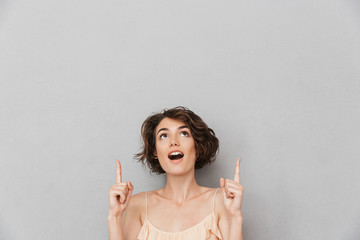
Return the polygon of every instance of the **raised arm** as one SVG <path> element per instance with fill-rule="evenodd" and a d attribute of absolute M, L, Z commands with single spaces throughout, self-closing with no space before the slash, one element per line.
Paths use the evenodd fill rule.
<path fill-rule="evenodd" d="M 119 160 L 116 160 L 117 169 L 116 172 L 116 184 L 112 185 L 109 191 L 109 210 L 108 214 L 109 236 L 109 240 L 125 240 L 124 236 L 123 225 L 123 216 L 124 212 L 128 205 L 134 188 L 130 181 L 125 183 L 122 182 L 121 165 Z"/>
<path fill-rule="evenodd" d="M 229 179 L 220 178 L 220 185 L 222 192 L 222 210 L 223 214 L 219 221 L 219 226 L 225 240 L 243 240 L 243 232 L 242 228 L 243 222 L 243 218 L 241 212 L 241 205 L 244 189 L 240 182 L 240 158 L 238 158 L 236 162 L 235 169 L 235 175 L 233 180 Z"/>

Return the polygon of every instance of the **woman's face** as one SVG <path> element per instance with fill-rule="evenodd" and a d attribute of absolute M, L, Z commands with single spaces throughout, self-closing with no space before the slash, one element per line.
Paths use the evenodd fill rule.
<path fill-rule="evenodd" d="M 193 170 L 195 165 L 196 158 L 196 154 L 195 143 L 189 128 L 187 127 L 185 123 L 177 119 L 163 118 L 155 129 L 156 146 L 156 150 L 155 155 L 158 159 L 162 168 L 167 174 L 180 175 L 188 172 Z"/>

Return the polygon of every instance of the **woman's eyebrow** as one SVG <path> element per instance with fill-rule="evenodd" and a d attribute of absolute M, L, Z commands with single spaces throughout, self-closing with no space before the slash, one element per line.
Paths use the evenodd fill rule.
<path fill-rule="evenodd" d="M 161 128 L 157 133 L 157 135 L 160 131 L 167 130 L 168 130 L 168 128 Z"/>
<path fill-rule="evenodd" d="M 167 128 L 163 128 L 159 129 L 160 130 L 156 133 L 158 134 L 160 131 L 164 130 L 167 131 L 165 130 L 170 130 Z M 181 126 L 177 128 L 179 129 L 188 128 L 188 127 L 184 125 L 185 126 Z"/>

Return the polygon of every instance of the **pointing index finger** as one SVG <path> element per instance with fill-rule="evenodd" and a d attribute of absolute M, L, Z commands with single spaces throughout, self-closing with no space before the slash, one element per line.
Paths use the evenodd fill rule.
<path fill-rule="evenodd" d="M 240 183 L 240 158 L 238 158 L 236 162 L 235 171 L 234 181 Z"/>
<path fill-rule="evenodd" d="M 116 176 L 116 184 L 117 184 L 121 183 L 122 179 L 121 174 L 121 165 L 119 160 L 116 160 L 117 167 Z"/>

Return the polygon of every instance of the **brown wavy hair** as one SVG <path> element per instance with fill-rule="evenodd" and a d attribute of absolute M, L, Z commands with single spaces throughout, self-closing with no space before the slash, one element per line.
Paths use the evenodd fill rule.
<path fill-rule="evenodd" d="M 196 155 L 195 169 L 199 169 L 206 165 L 214 162 L 219 148 L 219 142 L 213 130 L 207 126 L 207 124 L 197 115 L 186 107 L 180 106 L 169 109 L 164 109 L 161 113 L 157 113 L 149 116 L 142 125 L 141 130 L 141 134 L 143 142 L 143 145 L 140 152 L 134 155 L 136 159 L 149 167 L 150 171 L 159 174 L 165 173 L 156 157 L 155 159 L 154 153 L 156 149 L 155 130 L 161 120 L 167 117 L 173 119 L 183 121 L 190 130 L 195 143 Z"/>

